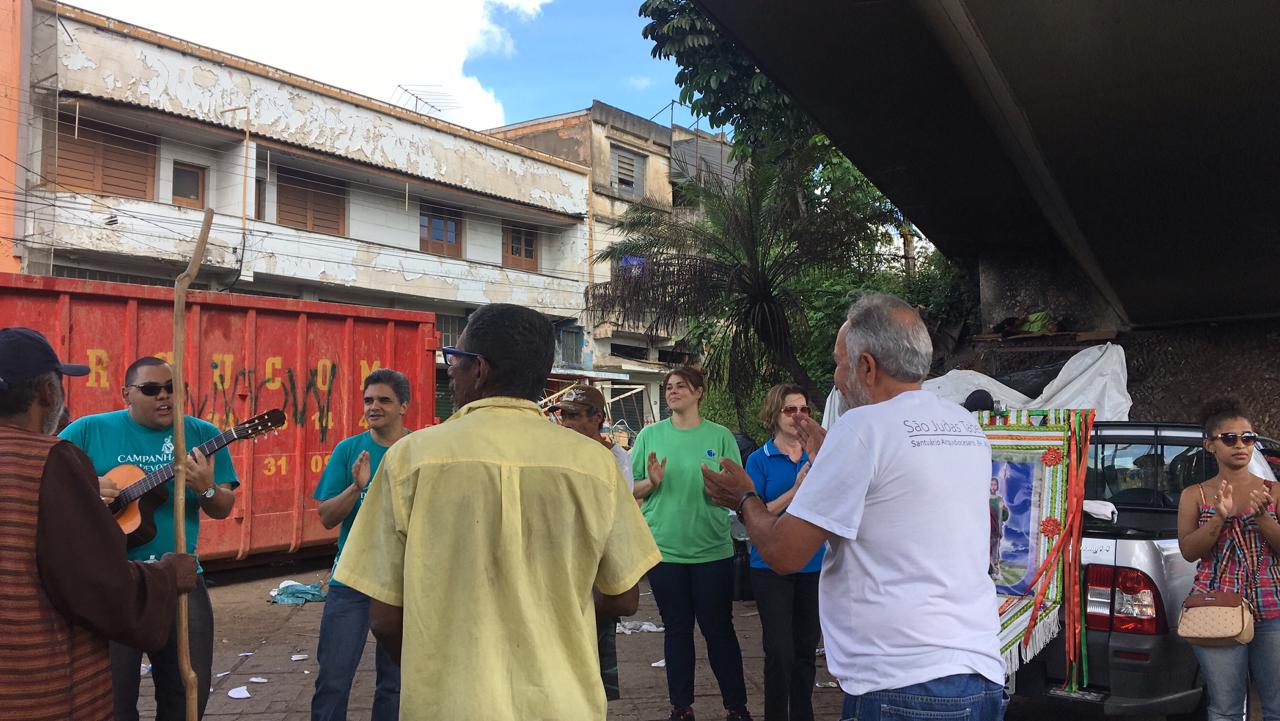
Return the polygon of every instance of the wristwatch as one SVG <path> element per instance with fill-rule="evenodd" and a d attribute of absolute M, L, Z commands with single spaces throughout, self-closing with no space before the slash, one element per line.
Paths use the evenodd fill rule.
<path fill-rule="evenodd" d="M 203 499 L 211 499 L 215 496 L 217 492 L 217 487 L 215 483 L 207 489 L 199 494 Z"/>
<path fill-rule="evenodd" d="M 745 503 L 753 497 L 760 499 L 763 503 L 763 500 L 756 491 L 748 491 L 743 494 L 736 508 L 736 514 L 740 520 L 742 517 L 742 511 Z"/>

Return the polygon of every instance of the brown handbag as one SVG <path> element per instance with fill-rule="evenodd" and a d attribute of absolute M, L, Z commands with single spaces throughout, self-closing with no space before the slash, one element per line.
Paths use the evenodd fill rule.
<path fill-rule="evenodd" d="M 1222 646 L 1245 645 L 1251 642 L 1254 636 L 1254 615 L 1251 603 L 1241 593 L 1211 591 L 1204 593 L 1191 593 L 1184 602 L 1177 629 L 1178 635 L 1193 645 L 1208 646 Z M 1239 548 L 1245 549 L 1242 536 L 1238 525 L 1229 520 Z M 1256 587 L 1257 579 L 1256 559 L 1249 557 L 1252 579 Z M 1215 586 L 1219 579 L 1215 572 Z M 1204 494 L 1202 485 L 1201 492 L 1203 502 Z"/>

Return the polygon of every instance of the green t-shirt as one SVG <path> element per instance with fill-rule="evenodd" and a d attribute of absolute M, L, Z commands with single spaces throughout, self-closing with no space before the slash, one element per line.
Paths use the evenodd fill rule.
<path fill-rule="evenodd" d="M 361 453 L 365 451 L 369 452 L 370 472 L 370 482 L 361 492 L 352 510 L 341 524 L 338 542 L 338 553 L 335 557 L 333 569 L 335 569 L 350 531 L 383 457 L 388 449 L 375 441 L 371 433 L 367 431 L 343 440 L 334 449 L 313 495 L 314 500 L 323 502 L 338 496 L 355 482 L 350 470 Z M 330 584 L 340 586 L 345 585 L 331 578 Z"/>
<path fill-rule="evenodd" d="M 120 465 L 134 465 L 149 473 L 174 461 L 174 448 L 172 428 L 153 430 L 136 423 L 125 410 L 81 417 L 71 424 L 58 435 L 79 447 L 91 460 L 99 477 Z M 157 560 L 167 553 L 174 552 L 173 479 L 164 484 L 169 497 L 155 512 L 156 535 L 150 542 L 127 551 L 130 560 Z M 187 493 L 185 526 L 187 553 L 195 555 L 197 546 L 200 516 L 199 498 L 188 488 Z M 212 423 L 193 417 L 185 416 L 186 446 L 190 450 L 219 435 L 220 431 Z M 228 449 L 224 448 L 214 454 L 214 484 L 238 487 L 239 483 Z"/>
<path fill-rule="evenodd" d="M 677 428 L 669 419 L 647 426 L 638 434 L 631 451 L 634 475 L 637 481 L 647 478 L 647 462 L 650 451 L 656 453 L 658 460 L 667 459 L 663 481 L 642 504 L 642 511 L 666 563 L 703 563 L 732 557 L 733 551 L 728 511 L 710 502 L 705 493 L 701 469 L 704 465 L 719 468 L 720 458 L 728 458 L 741 464 L 740 453 L 732 433 L 721 425 L 705 420 L 694 429 L 682 430 Z"/>

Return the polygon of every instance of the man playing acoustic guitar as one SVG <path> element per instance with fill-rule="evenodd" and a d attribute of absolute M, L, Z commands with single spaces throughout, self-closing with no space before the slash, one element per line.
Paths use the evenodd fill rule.
<path fill-rule="evenodd" d="M 172 463 L 176 459 L 173 439 L 172 370 L 163 360 L 153 357 L 141 357 L 127 368 L 122 396 L 128 409 L 78 418 L 59 435 L 84 450 L 101 478 L 120 465 L 133 465 L 148 473 Z M 233 489 L 239 485 L 229 453 L 224 447 L 209 458 L 189 450 L 220 435 L 217 427 L 203 420 L 186 415 L 187 471 L 186 553 L 195 555 L 201 509 L 214 520 L 228 517 L 236 501 Z M 199 716 L 203 715 L 210 686 L 213 649 L 213 612 L 202 576 L 189 598 L 189 630 L 191 663 L 197 677 Z M 165 496 L 149 520 L 144 517 L 141 528 L 130 537 L 128 558 L 143 561 L 156 560 L 174 551 L 173 481 L 169 480 L 151 493 Z M 166 647 L 149 655 L 154 679 L 157 721 L 182 721 L 185 717 L 185 695 L 178 668 L 176 634 L 172 634 Z M 116 721 L 136 721 L 142 651 L 122 644 L 111 643 L 111 666 Z M 112 481 L 100 478 L 100 493 L 108 503 L 119 493 Z M 148 498 L 143 499 L 144 516 Z"/>

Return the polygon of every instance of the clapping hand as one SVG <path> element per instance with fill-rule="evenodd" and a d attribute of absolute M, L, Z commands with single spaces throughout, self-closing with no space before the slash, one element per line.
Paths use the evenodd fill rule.
<path fill-rule="evenodd" d="M 650 452 L 647 461 L 647 479 L 651 484 L 654 490 L 658 488 L 662 482 L 664 477 L 667 459 L 663 458 L 659 463 L 655 452 Z"/>
<path fill-rule="evenodd" d="M 819 423 L 809 416 L 798 414 L 795 417 L 795 425 L 803 447 L 811 460 L 816 458 L 828 432 Z"/>
<path fill-rule="evenodd" d="M 370 480 L 371 475 L 370 464 L 370 457 L 368 451 L 363 451 L 352 466 L 351 470 L 354 481 L 358 489 L 362 491 L 366 488 Z"/>
<path fill-rule="evenodd" d="M 1236 509 L 1236 505 L 1234 501 L 1232 489 L 1229 483 L 1224 480 L 1220 482 L 1215 508 L 1216 511 L 1224 520 L 1230 518 Z"/>
<path fill-rule="evenodd" d="M 753 481 L 740 465 L 729 459 L 721 458 L 721 471 L 714 470 L 711 466 L 702 466 L 705 492 L 713 503 L 726 508 L 735 509 L 745 493 L 756 490 Z"/>
<path fill-rule="evenodd" d="M 1268 492 L 1264 489 L 1255 489 L 1250 494 L 1249 503 L 1248 507 L 1252 509 L 1252 515 L 1257 516 L 1265 515 L 1272 502 L 1272 498 Z"/>
<path fill-rule="evenodd" d="M 806 478 L 811 466 L 811 461 L 806 461 L 798 471 L 794 485 L 794 487 L 798 490 L 805 478 Z"/>

